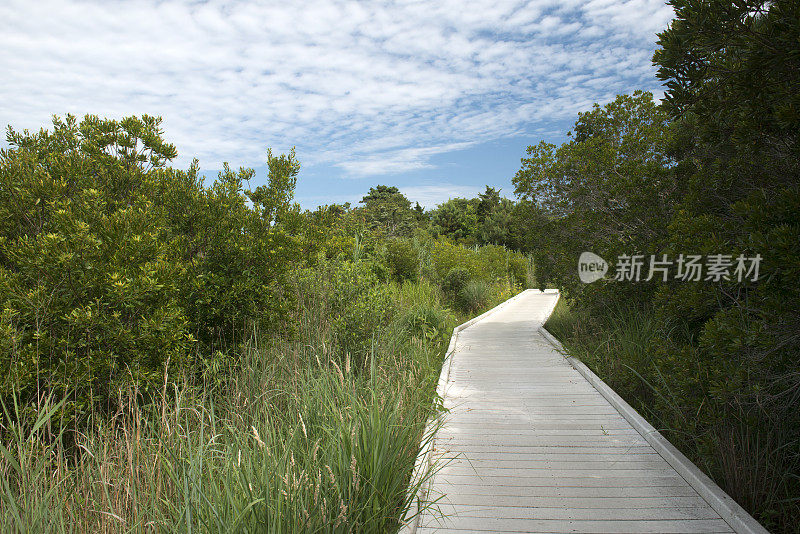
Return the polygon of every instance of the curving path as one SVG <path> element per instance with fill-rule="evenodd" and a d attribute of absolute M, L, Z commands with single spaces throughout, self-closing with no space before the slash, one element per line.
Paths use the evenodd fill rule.
<path fill-rule="evenodd" d="M 445 406 L 450 410 L 435 438 L 432 458 L 445 464 L 430 481 L 429 499 L 437 499 L 439 514 L 429 511 L 419 516 L 410 530 L 419 533 L 508 532 L 599 533 L 660 532 L 766 532 L 671 446 L 623 402 L 581 364 L 565 357 L 540 328 L 556 304 L 558 293 L 529 290 L 508 301 L 457 334 L 454 349 L 442 374 Z"/>

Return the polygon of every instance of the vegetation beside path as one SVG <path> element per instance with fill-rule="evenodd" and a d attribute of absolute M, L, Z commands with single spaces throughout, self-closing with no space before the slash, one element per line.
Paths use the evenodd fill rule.
<path fill-rule="evenodd" d="M 526 258 L 501 246 L 477 243 L 467 246 L 430 231 L 396 188 L 374 187 L 360 207 L 334 205 L 303 212 L 291 200 L 299 165 L 293 155 L 268 156 L 269 184 L 250 190 L 251 170 L 225 170 L 207 187 L 194 164 L 187 172 L 166 167 L 175 149 L 163 140 L 157 119 L 145 117 L 114 121 L 88 117 L 80 122 L 68 116 L 47 132 L 8 134 L 12 147 L 0 155 L 0 309 L 1 370 L 0 397 L 0 530 L 6 532 L 384 532 L 395 530 L 409 503 L 408 487 L 444 352 L 454 325 L 527 287 L 530 264 Z"/>

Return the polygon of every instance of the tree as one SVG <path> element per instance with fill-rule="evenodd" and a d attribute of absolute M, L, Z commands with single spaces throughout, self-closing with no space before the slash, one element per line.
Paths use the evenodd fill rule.
<path fill-rule="evenodd" d="M 476 199 L 454 198 L 438 206 L 431 214 L 431 229 L 434 234 L 445 235 L 456 241 L 471 243 L 475 241 L 478 229 L 477 204 Z"/>
<path fill-rule="evenodd" d="M 621 95 L 605 106 L 595 105 L 591 111 L 580 114 L 571 133 L 572 140 L 559 146 L 543 142 L 527 148 L 528 157 L 522 159 L 522 166 L 513 179 L 516 195 L 522 199 L 540 205 L 562 229 L 550 231 L 560 239 L 550 244 L 561 252 L 553 255 L 552 250 L 538 260 L 543 272 L 550 272 L 561 286 L 576 295 L 595 293 L 602 284 L 585 287 L 578 280 L 576 266 L 578 255 L 584 251 L 593 251 L 612 261 L 620 254 L 657 253 L 666 234 L 664 222 L 670 218 L 678 192 L 671 169 L 674 162 L 665 145 L 670 132 L 667 116 L 655 103 L 650 93 L 638 91 L 631 95 Z M 559 265 L 546 265 L 554 260 Z"/>
<path fill-rule="evenodd" d="M 293 196 L 300 167 L 295 154 L 295 150 L 293 147 L 289 155 L 273 156 L 272 151 L 268 150 L 267 156 L 268 178 L 268 186 L 259 186 L 253 191 L 245 191 L 246 195 L 257 209 L 261 211 L 261 217 L 271 225 L 280 221 L 281 217 L 286 214 L 290 207 Z M 245 179 L 249 179 L 252 173 L 250 173 Z"/>
<path fill-rule="evenodd" d="M 478 222 L 482 224 L 485 220 L 500 203 L 501 199 L 500 194 L 500 190 L 496 190 L 486 185 L 484 192 L 478 195 L 478 205 L 476 211 Z"/>
<path fill-rule="evenodd" d="M 677 125 L 673 150 L 679 160 L 675 170 L 684 192 L 666 236 L 667 250 L 675 253 L 692 250 L 763 258 L 758 281 L 741 283 L 737 279 L 663 286 L 656 300 L 663 320 L 684 325 L 682 335 L 674 335 L 683 345 L 696 346 L 702 361 L 708 394 L 702 401 L 719 416 L 708 434 L 730 442 L 718 472 L 723 486 L 736 499 L 776 529 L 794 530 L 800 509 L 797 445 L 800 441 L 800 368 L 797 363 L 800 349 L 800 291 L 797 282 L 800 271 L 800 95 L 797 88 L 800 84 L 800 3 L 793 0 L 690 1 L 673 0 L 676 16 L 669 28 L 659 35 L 659 47 L 654 56 L 659 78 L 667 84 L 665 108 Z M 754 457 L 750 444 L 758 442 L 763 449 Z"/>
<path fill-rule="evenodd" d="M 511 236 L 514 213 L 514 203 L 511 199 L 502 198 L 487 212 L 480 223 L 478 236 L 479 240 L 482 244 L 490 244 L 510 246 L 512 238 Z"/>
<path fill-rule="evenodd" d="M 763 239 L 773 233 L 778 243 L 791 238 L 786 231 L 798 236 L 792 217 L 764 217 L 763 211 L 791 204 L 800 183 L 800 146 L 797 139 L 800 132 L 800 98 L 796 89 L 800 79 L 800 57 L 795 53 L 800 31 L 800 5 L 791 1 L 747 1 L 737 2 L 674 2 L 676 18 L 668 29 L 659 35 L 659 48 L 654 55 L 659 77 L 667 83 L 665 108 L 676 119 L 680 176 L 685 190 L 668 238 L 670 250 L 679 251 L 691 247 L 711 250 L 724 249 L 731 254 L 766 252 L 771 247 Z M 731 313 L 730 309 L 749 309 L 745 322 L 756 320 L 751 328 L 766 328 L 765 320 L 780 323 L 795 313 L 778 317 L 765 314 L 758 302 L 775 298 L 787 304 L 800 300 L 795 284 L 783 288 L 785 270 L 798 259 L 792 248 L 779 248 L 786 256 L 766 255 L 763 277 L 765 281 L 751 288 L 727 284 L 705 284 L 699 289 L 710 306 L 694 306 L 696 288 L 677 287 L 662 291 L 663 312 L 668 317 L 692 317 L 692 335 L 700 334 L 715 315 Z M 800 349 L 789 337 L 782 345 Z M 753 246 L 760 241 L 766 248 L 758 251 Z"/>
<path fill-rule="evenodd" d="M 427 216 L 423 207 L 417 201 L 413 209 L 415 220 L 418 226 L 423 227 L 427 222 Z"/>
<path fill-rule="evenodd" d="M 368 194 L 362 198 L 361 202 L 364 206 L 363 211 L 365 222 L 368 228 L 378 231 L 387 236 L 405 236 L 410 234 L 414 226 L 415 215 L 411 208 L 411 203 L 397 188 L 383 185 L 371 188 Z"/>

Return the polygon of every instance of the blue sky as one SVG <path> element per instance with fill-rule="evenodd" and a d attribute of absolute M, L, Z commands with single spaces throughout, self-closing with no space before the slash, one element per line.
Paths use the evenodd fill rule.
<path fill-rule="evenodd" d="M 357 202 L 372 185 L 397 185 L 411 200 L 432 207 L 452 196 L 473 196 L 487 183 L 512 195 L 511 181 L 526 147 L 542 139 L 560 143 L 579 111 L 639 88 L 662 94 L 651 63 L 656 37 L 673 15 L 670 7 L 652 0 L 469 1 L 335 1 L 301 0 L 293 2 L 151 1 L 5 1 L 0 6 L 0 125 L 34 129 L 48 125 L 51 114 L 94 114 L 116 118 L 145 113 L 164 116 L 165 137 L 179 147 L 175 166 L 186 167 L 194 156 L 211 175 L 224 162 L 258 169 L 256 185 L 265 178 L 263 168 L 267 147 L 279 153 L 295 146 L 302 165 L 296 198 L 305 209 L 332 202 Z"/>

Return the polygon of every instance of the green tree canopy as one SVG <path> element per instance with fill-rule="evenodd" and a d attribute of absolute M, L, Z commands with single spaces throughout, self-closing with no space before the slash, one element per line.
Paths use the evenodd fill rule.
<path fill-rule="evenodd" d="M 478 203 L 476 199 L 452 198 L 438 206 L 431 214 L 431 229 L 435 234 L 447 236 L 457 241 L 475 242 L 478 226 L 477 207 Z"/>
<path fill-rule="evenodd" d="M 579 254 L 583 251 L 593 251 L 612 261 L 618 254 L 653 253 L 658 251 L 667 232 L 666 222 L 670 219 L 678 191 L 671 168 L 675 162 L 666 148 L 670 130 L 667 115 L 656 105 L 650 93 L 638 91 L 631 95 L 621 95 L 605 106 L 595 105 L 591 111 L 580 114 L 571 134 L 572 140 L 559 146 L 543 142 L 529 147 L 521 168 L 513 179 L 516 194 L 522 199 L 542 206 L 553 217 L 551 227 L 539 229 L 546 234 L 540 242 L 547 242 L 548 246 L 540 247 L 546 256 L 538 258 L 543 272 L 552 272 L 562 286 L 575 292 L 592 291 L 579 283 L 575 266 Z M 561 265 L 546 265 L 554 261 Z"/>
<path fill-rule="evenodd" d="M 415 214 L 411 207 L 411 203 L 397 188 L 392 186 L 379 185 L 370 189 L 369 193 L 362 198 L 364 220 L 368 228 L 378 231 L 388 236 L 402 236 L 409 235 L 413 229 L 415 220 Z"/>
<path fill-rule="evenodd" d="M 800 55 L 797 51 L 800 40 L 800 5 L 795 1 L 688 2 L 679 0 L 672 2 L 677 17 L 661 35 L 654 60 L 667 87 L 665 108 L 678 121 L 674 149 L 680 160 L 677 170 L 686 192 L 671 223 L 668 241 L 670 251 L 698 250 L 736 255 L 763 255 L 760 280 L 752 285 L 722 280 L 690 287 L 675 285 L 663 288 L 659 296 L 662 313 L 669 320 L 680 318 L 691 324 L 690 336 L 699 336 L 706 355 L 738 369 L 736 377 L 725 390 L 736 393 L 738 404 L 762 411 L 757 418 L 787 417 L 790 412 L 797 415 L 797 355 L 800 351 L 800 290 L 796 280 L 800 270 L 800 112 Z M 775 403 L 777 398 L 794 395 L 795 403 Z"/>

